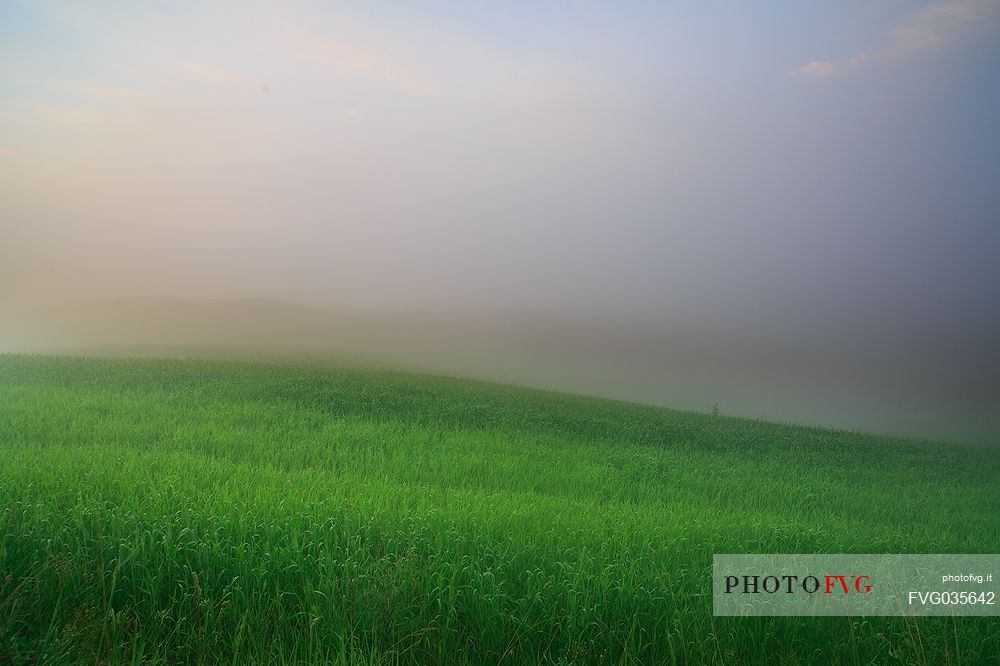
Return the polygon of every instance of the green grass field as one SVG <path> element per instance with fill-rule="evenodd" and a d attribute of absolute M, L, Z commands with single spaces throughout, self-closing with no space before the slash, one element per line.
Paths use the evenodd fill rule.
<path fill-rule="evenodd" d="M 738 663 L 1000 663 L 1000 625 L 991 618 L 714 618 L 711 613 L 710 558 L 720 552 L 996 552 L 1000 543 L 1000 452 L 683 412 L 469 381 L 372 370 L 307 368 L 192 360 L 111 360 L 5 356 L 0 361 L 0 656 L 6 663 L 440 663 L 503 664 Z"/>

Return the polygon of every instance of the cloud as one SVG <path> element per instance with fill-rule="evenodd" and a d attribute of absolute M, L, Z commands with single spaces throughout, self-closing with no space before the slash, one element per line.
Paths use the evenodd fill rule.
<path fill-rule="evenodd" d="M 330 72 L 344 80 L 414 94 L 435 94 L 439 92 L 437 86 L 399 58 L 383 50 L 362 45 L 359 40 L 323 34 L 303 24 L 297 24 L 288 21 L 274 42 L 281 47 L 282 51 L 307 66 Z"/>
<path fill-rule="evenodd" d="M 973 28 L 1000 16 L 1000 0 L 942 0 L 907 13 L 900 24 L 891 31 L 888 44 L 877 50 L 859 53 L 844 62 L 813 61 L 797 69 L 795 73 L 800 76 L 825 77 L 849 69 L 857 68 L 875 60 L 895 59 L 904 57 L 936 47 L 960 38 Z"/>
<path fill-rule="evenodd" d="M 838 65 L 828 61 L 812 61 L 798 69 L 797 73 L 801 75 L 821 77 L 829 76 L 835 74 L 839 69 Z"/>
<path fill-rule="evenodd" d="M 102 100 L 120 100 L 134 98 L 140 95 L 138 91 L 129 88 L 81 80 L 67 82 L 68 87 L 90 98 Z"/>

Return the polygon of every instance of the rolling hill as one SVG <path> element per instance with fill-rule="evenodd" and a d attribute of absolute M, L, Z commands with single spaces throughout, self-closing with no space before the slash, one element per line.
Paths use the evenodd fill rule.
<path fill-rule="evenodd" d="M 891 653 L 902 663 L 986 663 L 1000 658 L 1000 637 L 992 618 L 719 618 L 711 613 L 710 558 L 720 552 L 992 552 L 1000 540 L 1000 451 L 685 412 L 503 385 L 377 369 L 289 367 L 275 364 L 173 359 L 94 359 L 0 356 L 0 656 L 17 663 L 261 663 L 876 663 Z"/>

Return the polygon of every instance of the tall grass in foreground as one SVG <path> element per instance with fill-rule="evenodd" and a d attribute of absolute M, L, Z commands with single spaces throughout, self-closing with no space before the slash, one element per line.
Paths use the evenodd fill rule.
<path fill-rule="evenodd" d="M 66 663 L 607 663 L 995 663 L 1000 661 L 1000 625 L 991 618 L 714 618 L 711 612 L 710 557 L 718 552 L 995 552 L 1000 541 L 1000 452 L 681 412 L 468 381 L 376 371 L 287 368 L 250 364 L 169 360 L 101 360 L 0 356 L 0 658 L 13 662 Z"/>

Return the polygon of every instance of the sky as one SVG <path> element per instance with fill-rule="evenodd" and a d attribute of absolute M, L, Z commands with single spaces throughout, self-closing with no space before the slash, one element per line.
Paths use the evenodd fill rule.
<path fill-rule="evenodd" d="M 514 2 L 510 3 L 62 2 L 3 0 L 0 4 L 0 297 L 63 299 L 144 295 L 263 297 L 306 303 L 407 311 L 516 311 L 574 313 L 648 321 L 690 321 L 718 327 L 814 331 L 830 326 L 946 327 L 954 335 L 1000 329 L 1000 130 L 1000 0 L 784 2 Z"/>

